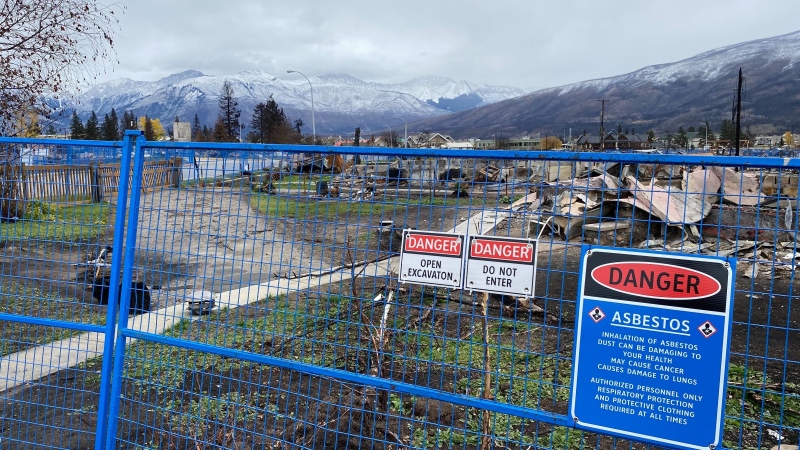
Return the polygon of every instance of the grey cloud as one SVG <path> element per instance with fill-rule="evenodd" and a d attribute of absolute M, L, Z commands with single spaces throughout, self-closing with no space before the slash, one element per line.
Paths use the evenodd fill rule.
<path fill-rule="evenodd" d="M 527 89 L 548 87 L 630 72 L 648 65 L 677 61 L 714 48 L 795 31 L 796 24 L 786 18 L 800 16 L 800 3 L 795 0 L 774 0 L 767 6 L 757 0 L 741 0 L 725 4 L 710 0 L 646 2 L 635 0 L 566 0 L 558 2 L 496 0 L 376 2 L 356 0 L 290 2 L 181 0 L 131 2 L 121 20 L 121 31 L 116 47 L 120 64 L 100 79 L 123 77 L 152 80 L 191 68 L 218 75 L 232 74 L 245 70 L 263 70 L 284 78 L 289 68 L 313 75 L 343 72 L 368 81 L 395 82 L 430 74 L 496 85 L 509 85 Z"/>

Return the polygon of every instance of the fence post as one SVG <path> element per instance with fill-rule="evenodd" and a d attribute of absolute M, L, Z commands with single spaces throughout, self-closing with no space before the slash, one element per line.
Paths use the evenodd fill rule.
<path fill-rule="evenodd" d="M 68 166 L 64 171 L 64 187 L 65 201 L 69 202 L 72 190 L 71 187 L 71 171 Z"/>
<path fill-rule="evenodd" d="M 144 151 L 143 147 L 146 141 L 142 131 L 134 130 L 125 133 L 132 133 L 136 136 L 132 180 L 130 190 L 131 194 L 127 229 L 125 235 L 124 251 L 116 251 L 117 255 L 124 252 L 123 272 L 121 284 L 124 288 L 119 297 L 119 322 L 117 327 L 116 342 L 113 348 L 114 354 L 113 365 L 110 385 L 111 389 L 108 413 L 108 423 L 106 429 L 106 445 L 102 447 L 98 446 L 96 450 L 116 448 L 115 442 L 120 404 L 122 377 L 126 344 L 126 331 L 128 331 L 128 321 L 136 238 L 138 226 L 138 209 L 142 194 L 142 184 L 144 161 Z M 111 354 L 105 354 L 104 363 Z M 127 192 L 127 188 L 119 190 Z"/>
<path fill-rule="evenodd" d="M 182 163 L 182 159 L 178 157 L 173 157 L 170 161 L 172 169 L 171 173 L 172 177 L 172 188 L 180 188 L 181 179 L 182 171 L 181 173 Z"/>
<path fill-rule="evenodd" d="M 113 424 L 114 433 L 116 429 L 118 408 L 113 408 L 110 392 L 112 385 L 112 366 L 114 350 L 114 340 L 118 307 L 117 302 L 111 300 L 108 304 L 100 387 L 100 395 L 98 409 L 98 424 L 95 439 L 95 450 L 105 450 L 106 431 L 109 423 Z M 127 184 L 130 168 L 133 139 L 137 136 L 141 136 L 143 132 L 136 130 L 127 130 L 123 139 L 122 146 L 120 187 L 118 191 L 113 245 L 118 249 L 112 252 L 112 258 L 110 290 L 109 294 L 110 298 L 118 298 L 120 285 L 118 281 L 123 254 L 121 250 L 125 232 L 126 209 L 128 192 Z"/>
<path fill-rule="evenodd" d="M 96 163 L 90 163 L 89 165 L 91 184 L 91 198 L 92 203 L 99 203 L 103 197 L 103 193 L 102 180 L 100 176 L 98 164 Z M 126 142 L 123 138 L 123 152 L 125 148 Z M 125 159 L 125 155 L 123 154 L 122 158 Z M 128 158 L 131 157 L 129 153 Z M 129 141 L 127 145 L 130 145 Z"/>
<path fill-rule="evenodd" d="M 27 172 L 26 168 L 25 163 L 21 163 L 20 166 L 21 194 L 23 201 L 27 202 L 29 199 L 29 193 L 27 179 Z"/>

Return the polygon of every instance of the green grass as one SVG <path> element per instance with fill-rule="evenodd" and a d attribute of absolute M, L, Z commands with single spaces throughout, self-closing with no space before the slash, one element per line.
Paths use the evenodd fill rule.
<path fill-rule="evenodd" d="M 15 222 L 0 223 L 0 239 L 35 239 L 57 241 L 76 241 L 90 239 L 101 235 L 107 228 L 109 219 L 114 213 L 114 207 L 107 204 L 96 204 L 60 206 L 52 203 L 30 202 L 27 207 L 25 217 Z"/>
<path fill-rule="evenodd" d="M 106 321 L 106 308 L 98 305 L 81 303 L 63 299 L 56 295 L 44 292 L 38 289 L 25 287 L 17 284 L 6 284 L 0 287 L 0 312 L 4 313 L 22 315 L 32 317 L 99 325 L 104 325 Z M 81 333 L 81 331 L 55 327 L 49 327 L 16 322 L 3 322 L 0 332 L 0 356 L 25 350 L 32 347 L 53 342 L 71 337 Z"/>
<path fill-rule="evenodd" d="M 219 182 L 227 180 L 232 179 L 238 178 L 242 176 L 240 172 L 234 171 L 224 176 L 220 176 L 200 178 L 193 179 L 187 180 L 181 182 L 181 187 L 184 188 L 202 186 L 212 186 Z"/>
<path fill-rule="evenodd" d="M 349 298 L 333 295 L 320 298 L 291 300 L 284 296 L 261 301 L 259 315 L 245 308 L 217 311 L 205 318 L 195 321 L 183 320 L 165 332 L 166 336 L 265 354 L 289 337 L 316 328 L 317 332 L 299 339 L 286 346 L 277 356 L 322 366 L 335 364 L 345 345 L 360 351 L 369 345 L 358 338 L 357 325 L 337 318 L 348 306 Z M 192 373 L 215 373 L 219 374 L 258 373 L 260 365 L 245 361 L 143 341 L 129 345 L 124 375 L 145 386 L 157 389 L 162 399 L 154 407 L 171 425 L 173 430 L 201 435 L 208 420 L 247 422 L 259 411 L 276 409 L 269 399 L 249 390 L 223 393 L 215 397 L 204 391 L 180 399 L 171 393 L 191 389 L 184 385 Z M 535 409 L 564 413 L 568 399 L 571 370 L 570 358 L 522 351 L 519 343 L 512 345 L 509 337 L 530 339 L 527 348 L 539 348 L 541 344 L 537 326 L 512 320 L 490 319 L 492 396 L 497 401 Z M 731 363 L 725 426 L 725 447 L 739 447 L 738 436 L 743 435 L 742 448 L 749 448 L 748 443 L 757 441 L 760 422 L 800 428 L 800 386 L 795 383 L 779 383 L 757 370 L 749 370 L 745 380 L 743 366 Z M 479 328 L 463 340 L 443 337 L 440 330 L 423 325 L 418 331 L 395 331 L 386 350 L 395 353 L 395 363 L 406 357 L 405 364 L 422 374 L 437 364 L 477 372 L 483 368 L 482 332 Z M 544 448 L 579 449 L 597 443 L 597 435 L 557 426 L 537 425 L 517 416 L 491 413 L 496 445 L 513 447 L 531 444 Z M 421 448 L 447 448 L 479 444 L 482 412 L 475 409 L 462 410 L 464 419 L 453 424 L 421 424 L 408 431 L 412 444 Z M 453 388 L 456 393 L 479 397 L 484 389 L 482 377 L 460 377 Z M 412 410 L 404 400 L 405 394 L 391 394 L 389 402 L 393 413 L 409 416 Z M 395 329 L 404 321 L 394 318 Z M 460 336 L 465 336 L 470 330 L 463 329 Z"/>
<path fill-rule="evenodd" d="M 322 181 L 331 182 L 333 175 L 321 176 L 291 175 L 283 177 L 279 180 L 273 182 L 273 186 L 277 188 L 292 189 L 315 190 L 317 182 Z"/>
<path fill-rule="evenodd" d="M 209 422 L 239 424 L 263 417 L 266 411 L 278 417 L 292 418 L 292 413 L 282 415 L 279 411 L 277 393 L 272 395 L 252 388 L 215 394 L 197 388 L 197 381 L 211 374 L 219 374 L 223 377 L 234 377 L 233 384 L 237 383 L 235 374 L 249 373 L 251 377 L 260 377 L 259 373 L 264 367 L 248 361 L 142 341 L 129 345 L 123 376 L 132 379 L 144 395 L 154 389 L 159 397 L 151 407 L 167 422 L 169 430 L 196 439 L 216 439 L 209 434 Z M 340 313 L 349 300 L 339 296 L 291 301 L 284 296 L 262 300 L 261 308 L 255 313 L 247 307 L 216 311 L 204 318 L 196 321 L 182 320 L 165 332 L 165 336 L 258 353 L 269 352 L 273 342 L 280 343 L 283 339 L 313 327 L 323 330 L 319 325 Z M 323 365 L 331 360 L 331 349 L 307 339 L 299 339 L 289 344 L 278 356 Z M 331 328 L 345 326 L 342 322 L 334 324 Z M 329 329 L 325 333 L 337 332 Z M 253 378 L 244 382 L 255 382 Z"/>
<path fill-rule="evenodd" d="M 332 201 L 297 200 L 268 195 L 255 195 L 251 200 L 251 205 L 260 212 L 270 217 L 288 217 L 302 220 L 307 219 L 331 219 L 342 216 L 347 216 L 355 221 L 363 217 L 376 217 L 393 216 L 399 208 L 410 206 L 444 206 L 469 205 L 469 199 L 454 199 L 432 198 L 391 199 L 388 203 L 378 202 L 338 200 Z"/>
<path fill-rule="evenodd" d="M 247 308 L 215 311 L 204 319 L 195 321 L 183 320 L 164 332 L 165 336 L 200 342 L 220 347 L 241 349 L 258 353 L 269 348 L 272 344 L 303 330 L 309 330 L 319 322 L 336 315 L 346 306 L 347 298 L 332 295 L 324 300 L 308 300 L 302 303 L 288 301 L 284 295 L 265 301 L 274 304 L 266 313 L 257 317 L 246 317 Z M 148 342 L 138 342 L 129 348 L 130 357 L 126 367 L 125 377 L 144 380 L 156 379 L 165 386 L 176 387 L 183 381 L 184 371 L 210 368 L 219 371 L 250 367 L 252 363 L 210 354 Z M 283 356 L 302 356 L 307 363 L 323 364 L 332 357 L 328 352 L 306 339 L 301 339 L 286 347 L 288 354 Z M 342 322 L 329 327 L 325 333 L 336 333 L 346 324 Z"/>
<path fill-rule="evenodd" d="M 800 383 L 792 382 L 778 383 L 758 368 L 748 367 L 746 381 L 744 365 L 730 364 L 729 369 L 726 409 L 724 447 L 729 448 L 739 448 L 738 436 L 742 436 L 742 448 L 756 448 L 759 430 L 763 429 L 761 423 L 777 425 L 781 423 L 783 427 L 800 428 Z"/>

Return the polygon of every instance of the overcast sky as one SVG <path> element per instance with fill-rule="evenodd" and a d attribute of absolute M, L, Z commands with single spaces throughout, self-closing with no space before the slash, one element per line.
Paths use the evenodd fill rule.
<path fill-rule="evenodd" d="M 121 19 L 116 48 L 119 63 L 112 72 L 101 75 L 100 81 L 122 77 L 149 81 L 192 68 L 210 75 L 231 75 L 244 70 L 264 70 L 286 80 L 300 77 L 286 72 L 289 68 L 310 76 L 344 72 L 366 81 L 401 82 L 422 75 L 439 75 L 461 80 L 533 90 L 630 72 L 649 65 L 678 61 L 721 46 L 789 33 L 800 29 L 800 0 L 558 0 L 554 1 L 532 0 L 409 0 L 396 2 L 353 0 L 272 1 L 258 0 L 121 0 L 127 7 Z"/>

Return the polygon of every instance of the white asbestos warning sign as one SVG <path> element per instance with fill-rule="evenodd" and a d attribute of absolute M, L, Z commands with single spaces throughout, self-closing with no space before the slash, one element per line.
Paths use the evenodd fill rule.
<path fill-rule="evenodd" d="M 420 284 L 434 286 L 457 288 L 462 287 L 462 278 L 464 254 L 464 236 L 457 234 L 410 230 L 404 230 L 400 259 L 400 281 L 406 283 Z"/>
<path fill-rule="evenodd" d="M 533 239 L 523 239 L 502 237 L 480 236 L 469 236 L 466 274 L 464 288 L 476 291 L 530 297 L 534 295 L 537 254 L 537 241 Z"/>

